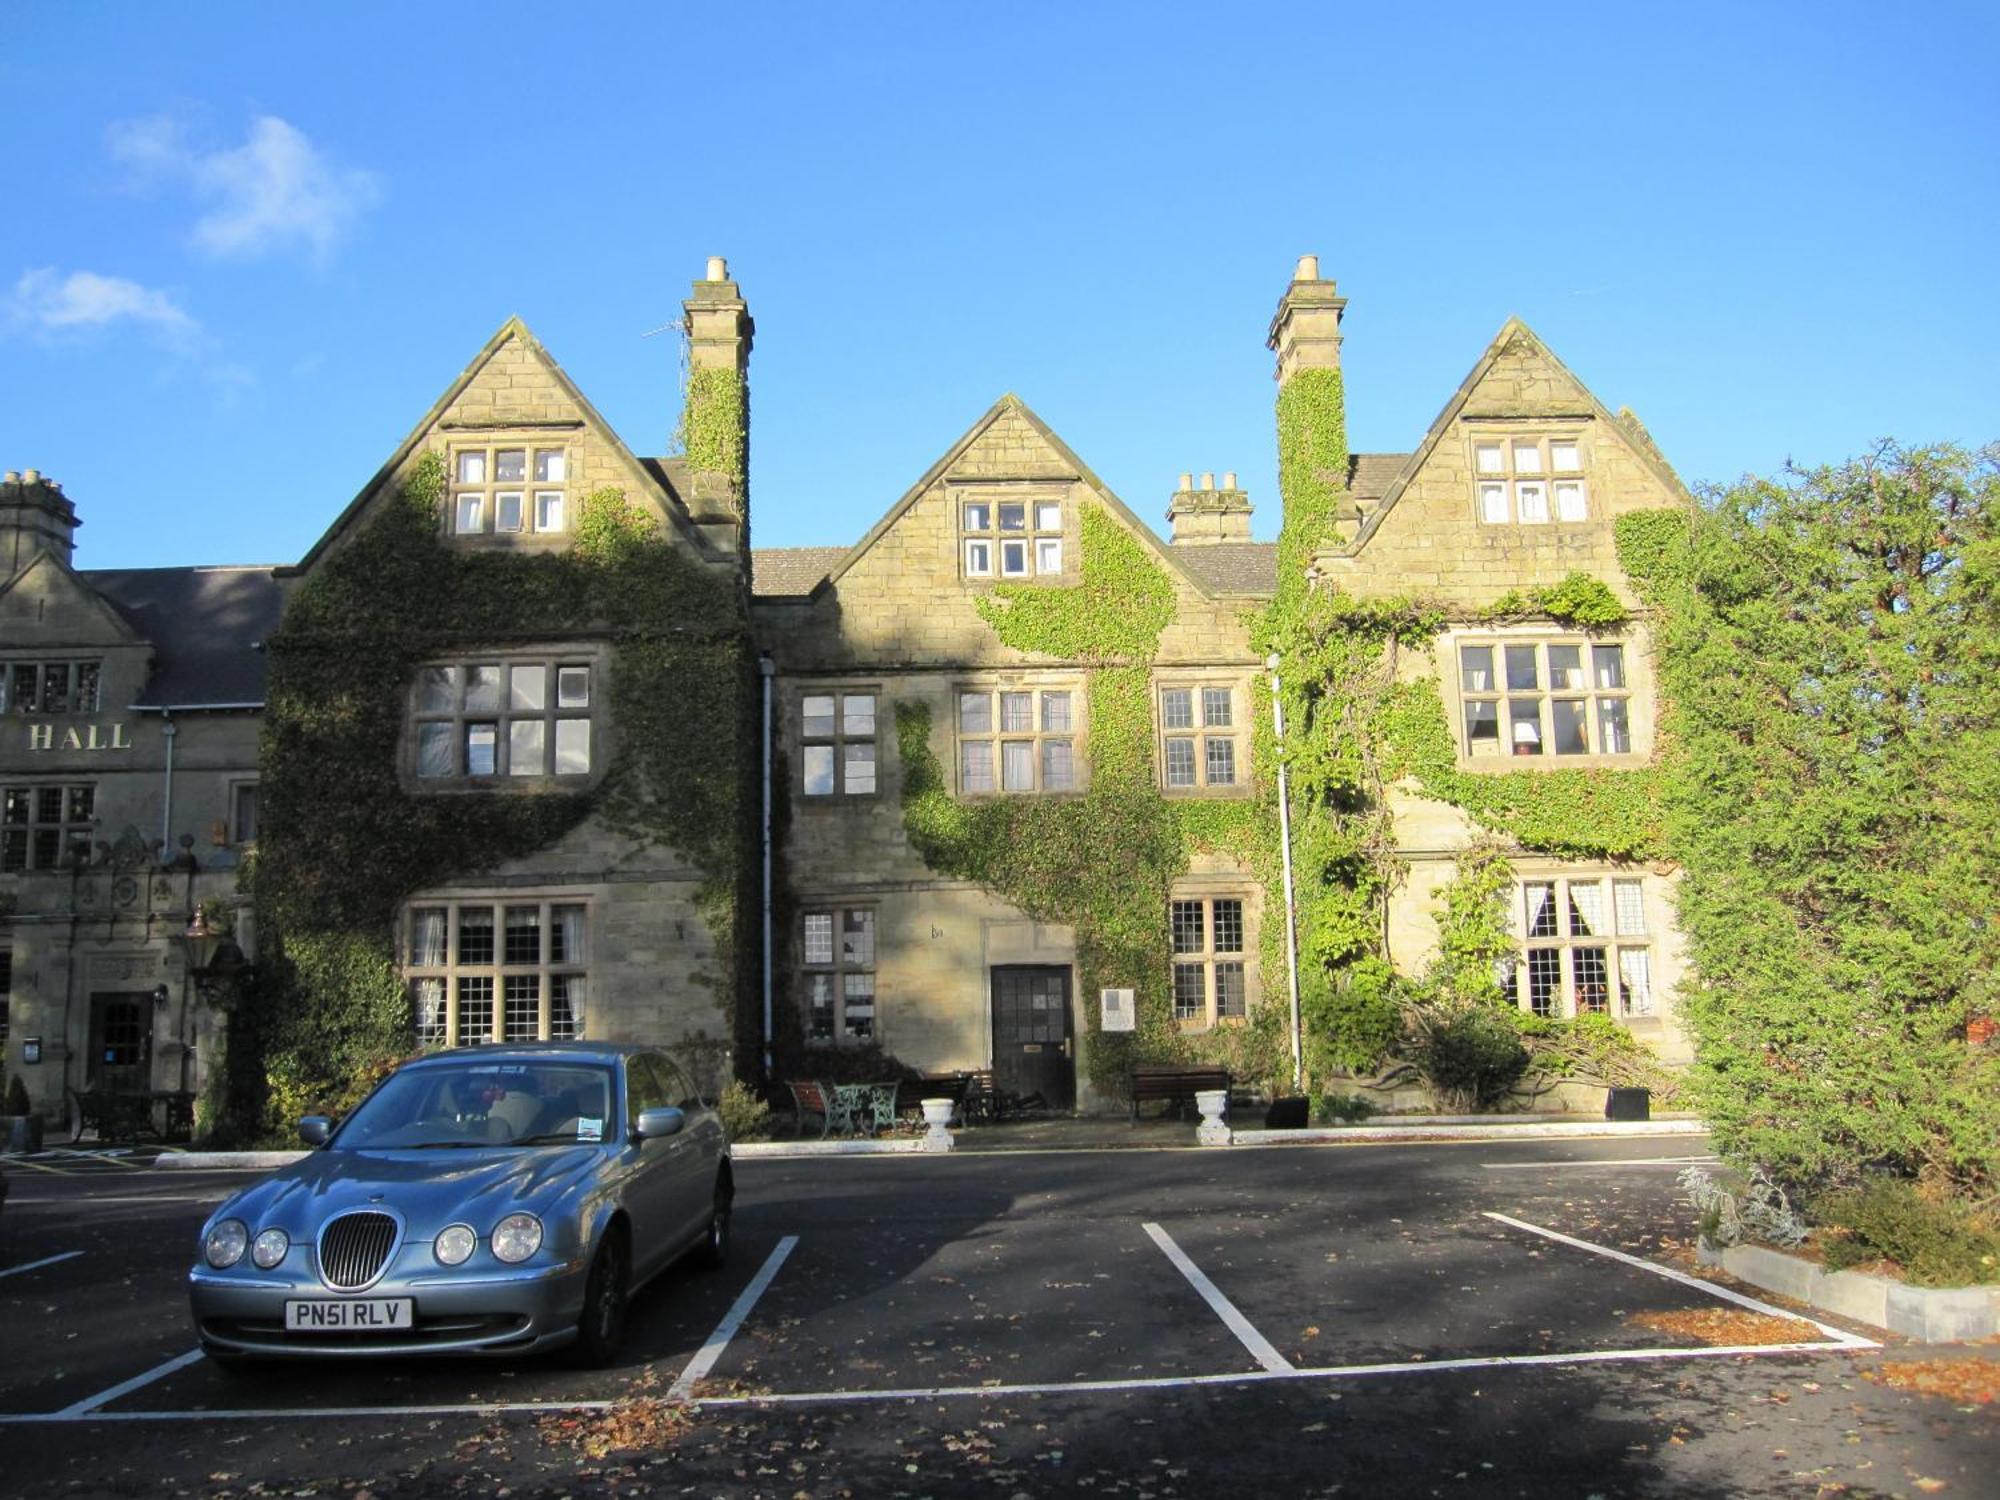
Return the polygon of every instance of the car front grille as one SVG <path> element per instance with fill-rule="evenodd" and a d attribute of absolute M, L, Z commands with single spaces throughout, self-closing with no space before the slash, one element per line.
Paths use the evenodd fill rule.
<path fill-rule="evenodd" d="M 378 1212 L 365 1211 L 345 1214 L 329 1222 L 322 1230 L 319 1245 L 320 1274 L 325 1284 L 337 1290 L 358 1290 L 371 1284 L 382 1272 L 398 1236 L 398 1223 L 392 1216 Z"/>

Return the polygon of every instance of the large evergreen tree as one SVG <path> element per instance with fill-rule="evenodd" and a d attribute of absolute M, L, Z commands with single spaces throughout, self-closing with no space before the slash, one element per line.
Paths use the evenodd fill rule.
<path fill-rule="evenodd" d="M 1662 614 L 1660 664 L 1667 696 L 1669 837 L 1685 872 L 1679 905 L 1696 977 L 1684 1005 L 1698 1048 L 1695 1091 L 1724 1152 L 1809 1188 L 1850 1180 L 1865 1167 L 1888 1167 L 1967 1201 L 1989 1200 L 2000 1180 L 2000 1046 L 1990 1043 L 2000 933 L 2000 451 L 1884 446 L 1856 462 L 1736 485 L 1685 518 L 1654 513 L 1620 525 L 1628 566 Z"/>

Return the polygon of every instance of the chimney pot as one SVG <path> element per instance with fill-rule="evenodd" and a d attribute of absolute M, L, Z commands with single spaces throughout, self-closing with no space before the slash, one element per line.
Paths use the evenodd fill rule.
<path fill-rule="evenodd" d="M 1238 488 L 1237 477 L 1236 473 L 1232 471 L 1224 473 L 1222 486 L 1224 490 L 1234 491 Z"/>
<path fill-rule="evenodd" d="M 1205 491 L 1213 491 L 1215 487 L 1215 477 L 1212 471 L 1201 473 L 1201 489 Z"/>
<path fill-rule="evenodd" d="M 719 256 L 710 256 L 707 260 L 707 270 L 705 280 L 712 282 L 728 281 L 728 274 L 726 258 Z"/>
<path fill-rule="evenodd" d="M 1294 281 L 1316 281 L 1320 279 L 1318 258 L 1316 254 L 1309 254 L 1299 257 L 1295 274 Z"/>
<path fill-rule="evenodd" d="M 1178 489 L 1183 492 L 1193 490 L 1193 477 L 1191 472 L 1182 472 L 1179 477 Z"/>
<path fill-rule="evenodd" d="M 22 482 L 31 485 L 38 483 L 41 477 L 39 469 L 29 468 L 22 473 Z"/>

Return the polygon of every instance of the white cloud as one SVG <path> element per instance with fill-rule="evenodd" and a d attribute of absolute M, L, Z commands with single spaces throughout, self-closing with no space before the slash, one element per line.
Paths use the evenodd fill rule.
<path fill-rule="evenodd" d="M 13 320 L 43 333 L 60 334 L 129 322 L 151 328 L 172 342 L 188 342 L 200 334 L 199 324 L 164 291 L 149 288 L 129 279 L 78 270 L 63 276 L 50 267 L 25 270 L 16 283 L 7 309 Z"/>
<path fill-rule="evenodd" d="M 191 144 L 185 127 L 173 117 L 162 116 L 118 123 L 107 132 L 111 154 L 134 170 L 141 182 L 184 181 L 208 207 L 192 231 L 196 246 L 221 258 L 251 258 L 298 247 L 323 263 L 360 217 L 380 200 L 380 181 L 375 173 L 337 165 L 296 127 L 273 115 L 254 120 L 245 144 L 233 149 L 203 151 Z"/>

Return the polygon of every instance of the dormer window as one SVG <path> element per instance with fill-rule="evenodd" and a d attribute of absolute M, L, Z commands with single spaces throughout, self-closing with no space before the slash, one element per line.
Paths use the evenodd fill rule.
<path fill-rule="evenodd" d="M 958 508 L 964 577 L 982 579 L 1018 579 L 1059 576 L 1063 570 L 1064 542 L 1064 507 L 1059 499 L 972 499 L 960 497 Z"/>
<path fill-rule="evenodd" d="M 451 531 L 457 535 L 518 535 L 562 533 L 567 529 L 568 453 L 562 446 L 493 444 L 453 449 L 452 458 Z"/>
<path fill-rule="evenodd" d="M 1483 524 L 1527 526 L 1585 521 L 1589 518 L 1586 481 L 1583 476 L 1580 445 L 1575 437 L 1547 436 L 1479 437 L 1472 444 L 1479 518 Z"/>

